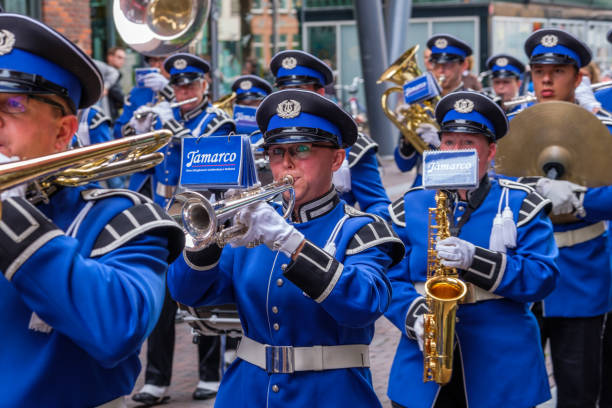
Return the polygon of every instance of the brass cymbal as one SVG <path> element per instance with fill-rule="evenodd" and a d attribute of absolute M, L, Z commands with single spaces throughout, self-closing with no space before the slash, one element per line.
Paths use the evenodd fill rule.
<path fill-rule="evenodd" d="M 608 171 L 612 149 L 612 136 L 608 130 L 595 115 L 578 105 L 566 102 L 555 101 L 537 104 L 524 110 L 511 120 L 508 134 L 498 142 L 495 164 L 495 169 L 498 174 L 518 177 L 523 176 L 545 176 L 552 167 L 561 174 L 555 178 L 566 180 L 589 187 L 593 187 L 612 184 L 612 172 Z"/>

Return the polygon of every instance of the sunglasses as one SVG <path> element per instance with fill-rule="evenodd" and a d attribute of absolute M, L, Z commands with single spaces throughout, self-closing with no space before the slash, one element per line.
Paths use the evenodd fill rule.
<path fill-rule="evenodd" d="M 30 99 L 33 99 L 60 109 L 62 116 L 66 116 L 66 110 L 61 104 L 49 98 L 38 95 L 16 94 L 0 94 L 0 111 L 5 113 L 14 114 L 19 114 L 27 111 Z"/>

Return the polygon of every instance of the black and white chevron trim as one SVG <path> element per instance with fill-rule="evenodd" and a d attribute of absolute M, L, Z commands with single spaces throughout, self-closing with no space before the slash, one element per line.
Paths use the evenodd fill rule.
<path fill-rule="evenodd" d="M 92 109 L 94 109 L 96 113 L 95 114 L 90 123 L 89 128 L 90 129 L 92 130 L 96 128 L 105 122 L 107 122 L 110 126 L 112 122 L 111 123 L 111 119 L 100 110 L 97 107 L 93 106 Z"/>
<path fill-rule="evenodd" d="M 20 197 L 12 197 L 2 201 L 2 213 L 0 222 L 0 272 L 10 281 L 19 268 L 37 251 L 49 241 L 55 237 L 64 235 L 62 230 L 24 198 Z"/>
<path fill-rule="evenodd" d="M 318 303 L 323 302 L 329 295 L 335 286 L 343 271 L 343 265 L 326 252 L 309 241 L 306 240 L 296 260 L 290 263 L 284 271 L 284 276 L 292 282 Z"/>
<path fill-rule="evenodd" d="M 85 190 L 81 192 L 81 197 L 86 201 L 98 200 L 104 198 L 120 196 L 130 199 L 135 205 L 139 204 L 150 203 L 153 201 L 144 195 L 128 189 L 91 189 L 89 190 Z"/>
<path fill-rule="evenodd" d="M 539 179 L 543 178 L 541 177 L 520 177 L 517 181 L 517 182 L 528 186 L 534 189 L 536 188 L 536 185 Z"/>
<path fill-rule="evenodd" d="M 173 88 L 169 85 L 165 85 L 159 93 L 166 101 L 171 102 L 174 98 L 175 97 Z"/>
<path fill-rule="evenodd" d="M 467 270 L 462 272 L 462 278 L 467 281 L 472 283 L 481 288 L 493 293 L 500 284 L 506 269 L 506 255 L 500 252 L 493 251 L 476 246 L 474 257 L 471 265 Z"/>
<path fill-rule="evenodd" d="M 99 234 L 92 250 L 90 256 L 94 257 L 101 256 L 114 250 L 139 235 L 145 232 L 156 228 L 165 227 L 174 229 L 179 227 L 175 221 L 171 218 L 157 205 L 153 203 L 146 203 L 133 206 L 116 215 L 104 228 Z"/>
<path fill-rule="evenodd" d="M 411 339 L 416 340 L 416 335 L 414 327 L 418 317 L 429 312 L 425 297 L 419 296 L 411 303 L 406 314 L 405 324 L 407 337 Z"/>
<path fill-rule="evenodd" d="M 349 153 L 347 159 L 350 168 L 354 166 L 361 158 L 365 153 L 371 149 L 375 149 L 376 152 L 378 148 L 378 144 L 373 141 L 370 137 L 360 132 L 357 139 L 353 145 L 352 145 Z"/>
<path fill-rule="evenodd" d="M 346 251 L 346 255 L 353 255 L 375 246 L 383 244 L 393 244 L 393 249 L 391 252 L 394 264 L 400 261 L 404 254 L 404 246 L 402 242 L 397 236 L 388 223 L 378 217 L 377 221 L 364 225 L 353 237 L 349 243 Z"/>
<path fill-rule="evenodd" d="M 389 205 L 389 211 L 392 222 L 401 227 L 406 227 L 405 216 L 405 211 L 404 196 L 402 196 L 396 200 Z"/>
<path fill-rule="evenodd" d="M 128 123 L 121 128 L 121 132 L 123 137 L 132 136 L 136 134 L 136 132 L 134 128 Z"/>
<path fill-rule="evenodd" d="M 217 131 L 221 127 L 228 124 L 232 125 L 232 126 L 235 131 L 235 123 L 232 119 L 225 117 L 217 116 L 210 121 L 206 126 L 201 136 L 207 137 L 211 135 Z"/>
<path fill-rule="evenodd" d="M 174 138 L 179 138 L 187 136 L 190 134 L 190 130 L 186 128 L 176 120 L 175 119 L 171 119 L 163 123 L 163 128 L 171 131 L 173 135 Z"/>
<path fill-rule="evenodd" d="M 204 271 L 214 268 L 219 262 L 222 252 L 222 248 L 215 244 L 212 244 L 207 247 L 199 251 L 190 251 L 184 250 L 183 253 L 184 259 L 188 266 L 195 270 Z"/>

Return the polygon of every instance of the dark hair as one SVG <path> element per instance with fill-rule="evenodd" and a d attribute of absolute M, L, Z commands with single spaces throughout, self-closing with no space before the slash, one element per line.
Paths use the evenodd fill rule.
<path fill-rule="evenodd" d="M 124 48 L 118 46 L 114 46 L 114 47 L 109 48 L 107 52 L 107 55 L 115 55 L 116 52 L 120 50 L 125 51 Z"/>

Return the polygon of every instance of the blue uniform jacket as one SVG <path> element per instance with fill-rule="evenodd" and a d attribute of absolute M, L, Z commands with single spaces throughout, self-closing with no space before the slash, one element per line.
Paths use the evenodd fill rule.
<path fill-rule="evenodd" d="M 509 407 L 531 407 L 551 398 L 537 323 L 529 308 L 529 303 L 542 299 L 553 290 L 558 271 L 554 262 L 557 252 L 553 237 L 551 223 L 543 209 L 550 203 L 528 187 L 511 182 L 492 179 L 489 191 L 461 229 L 459 237 L 477 246 L 474 262 L 469 271 L 460 271 L 460 275 L 465 281 L 502 297 L 459 306 L 457 314 L 456 339 L 462 358 L 462 365 L 468 404 L 472 408 Z M 424 298 L 416 291 L 414 282 L 426 282 L 427 265 L 428 208 L 435 207 L 434 191 L 415 188 L 392 204 L 391 213 L 394 228 L 406 247 L 405 259 L 387 272 L 393 287 L 393 301 L 385 314 L 402 333 L 390 374 L 388 393 L 390 399 L 408 408 L 432 407 L 439 387 L 435 382 L 423 383 L 423 353 L 419 350 L 413 328 L 416 317 L 426 310 Z M 501 182 L 509 188 L 509 205 L 513 212 L 517 228 L 517 247 L 504 254 L 488 250 L 490 233 L 502 191 Z M 468 203 L 459 200 L 452 210 L 453 217 L 460 217 L 465 213 Z M 477 193 L 470 197 L 470 205 L 475 206 Z M 480 193 L 485 184 L 481 182 Z"/>
<path fill-rule="evenodd" d="M 96 106 L 92 106 L 79 113 L 79 126 L 72 145 L 81 146 L 87 146 L 89 145 L 114 140 L 110 129 L 111 123 L 111 119 L 107 116 Z"/>
<path fill-rule="evenodd" d="M 171 130 L 173 134 L 172 140 L 160 150 L 165 156 L 165 160 L 160 164 L 146 172 L 134 175 L 130 181 L 130 189 L 138 191 L 147 180 L 148 176 L 151 176 L 153 198 L 156 203 L 164 208 L 172 195 L 164 196 L 160 195 L 158 188 L 160 184 L 174 190 L 179 183 L 181 168 L 181 137 L 203 137 L 213 135 L 226 135 L 234 130 L 234 123 L 221 111 L 212 107 L 205 99 L 199 106 L 185 114 L 181 114 L 179 107 L 173 109 L 174 119 L 163 124 L 157 118 L 153 128 L 158 129 L 164 128 Z"/>
<path fill-rule="evenodd" d="M 357 203 L 362 211 L 377 215 L 388 221 L 390 220 L 388 211 L 388 207 L 390 200 L 383 186 L 376 155 L 377 145 L 367 136 L 360 133 L 358 138 L 354 145 L 346 149 L 346 155 L 349 165 L 351 177 L 351 190 L 345 193 L 341 194 L 341 198 L 350 205 Z"/>
<path fill-rule="evenodd" d="M 87 187 L 61 189 L 51 197 L 50 203 L 37 207 L 60 228 L 66 231 L 83 208 L 91 206 L 78 227 L 75 237 L 63 235 L 54 238 L 30 255 L 10 280 L 0 277 L 0 307 L 5 311 L 0 318 L 0 345 L 3 350 L 0 359 L 0 407 L 77 407 L 96 406 L 131 392 L 140 370 L 139 353 L 140 347 L 155 325 L 163 304 L 165 274 L 168 263 L 174 259 L 180 250 L 181 232 L 160 208 L 131 192 L 118 195 L 107 190 L 97 190 L 85 200 L 81 194 Z M 51 328 L 51 332 L 37 331 L 30 328 L 34 319 L 33 312 Z M 133 222 L 128 230 L 121 226 L 128 212 L 142 223 L 137 227 Z M 105 228 L 114 227 L 117 237 L 110 240 Z"/>
<path fill-rule="evenodd" d="M 301 207 L 302 222 L 293 225 L 307 238 L 302 254 L 308 253 L 314 259 L 325 259 L 323 270 L 317 270 L 311 262 L 304 263 L 301 256 L 294 262 L 280 252 L 273 252 L 263 245 L 253 249 L 224 247 L 219 262 L 213 256 L 208 258 L 209 265 L 192 269 L 183 257 L 177 260 L 169 271 L 168 286 L 174 299 L 191 306 L 236 303 L 245 336 L 264 344 L 302 346 L 358 344 L 370 344 L 374 333 L 374 323 L 388 307 L 391 297 L 391 288 L 386 275 L 387 268 L 401 257 L 404 247 L 388 225 L 379 218 L 361 213 L 345 205 L 333 190 L 325 196 Z M 215 406 L 232 408 L 275 407 L 381 407 L 371 384 L 371 374 L 369 368 L 352 368 L 318 371 L 303 371 L 292 374 L 272 374 L 238 357 L 224 375 Z M 338 222 L 349 214 L 332 245 L 326 244 Z M 364 235 L 372 226 L 378 230 L 378 240 L 372 234 Z M 316 211 L 330 202 L 334 204 L 321 214 Z M 274 384 L 278 387 L 277 392 L 270 390 Z M 322 247 L 336 255 L 328 255 Z"/>

